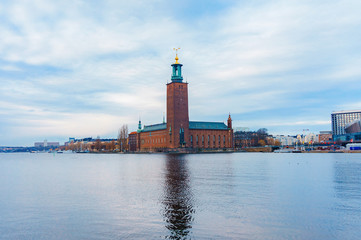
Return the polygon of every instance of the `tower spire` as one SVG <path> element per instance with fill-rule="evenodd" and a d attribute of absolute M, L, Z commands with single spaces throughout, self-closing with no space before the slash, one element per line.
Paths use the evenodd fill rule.
<path fill-rule="evenodd" d="M 232 122 L 231 115 L 229 112 L 229 116 L 227 122 L 227 127 L 230 129 L 232 129 Z"/>
<path fill-rule="evenodd" d="M 176 51 L 175 64 L 179 64 L 178 60 L 179 60 L 177 53 L 178 50 L 180 50 L 180 48 L 174 48 L 172 49 Z"/>
<path fill-rule="evenodd" d="M 139 115 L 139 117 L 138 127 L 137 131 L 140 132 L 142 128 L 141 125 L 141 119 Z"/>
<path fill-rule="evenodd" d="M 172 67 L 172 74 L 171 78 L 172 82 L 181 82 L 183 81 L 183 77 L 181 72 L 181 68 L 183 65 L 178 62 L 179 58 L 178 57 L 178 50 L 181 48 L 174 48 L 172 49 L 176 51 L 175 63 L 171 65 Z"/>

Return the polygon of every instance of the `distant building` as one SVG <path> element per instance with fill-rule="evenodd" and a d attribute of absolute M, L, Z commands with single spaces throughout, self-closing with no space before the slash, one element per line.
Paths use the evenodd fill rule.
<path fill-rule="evenodd" d="M 334 112 L 331 114 L 332 126 L 332 134 L 335 135 L 341 135 L 346 134 L 345 128 L 349 125 L 348 124 L 358 119 L 361 119 L 361 110 L 356 110 L 354 111 L 342 111 Z"/>
<path fill-rule="evenodd" d="M 318 142 L 321 143 L 331 142 L 332 140 L 332 131 L 320 131 L 319 135 L 318 136 Z"/>
<path fill-rule="evenodd" d="M 361 128 L 360 122 L 361 118 L 361 110 L 357 110 L 355 111 L 346 111 L 334 112 L 331 114 L 332 122 L 332 127 L 333 141 L 338 142 L 346 143 L 349 142 L 361 142 L 361 131 L 359 131 Z"/>
<path fill-rule="evenodd" d="M 65 146 L 67 150 L 70 150 L 78 152 L 102 151 L 106 151 L 110 152 L 115 150 L 117 143 L 117 139 L 102 139 L 98 138 L 94 139 L 92 137 L 89 137 L 85 138 L 78 139 L 74 138 L 69 138 L 69 141 L 64 143 Z"/>
<path fill-rule="evenodd" d="M 314 133 L 311 133 L 307 134 L 304 138 L 304 142 L 310 144 L 314 144 L 312 143 L 318 142 L 318 138 Z"/>
<path fill-rule="evenodd" d="M 259 139 L 257 132 L 253 131 L 235 131 L 234 134 L 234 140 L 235 148 L 241 148 L 257 146 Z"/>
<path fill-rule="evenodd" d="M 129 151 L 133 152 L 137 150 L 137 132 L 135 131 L 136 132 L 131 132 L 129 135 L 128 140 L 129 142 L 128 141 L 129 147 Z"/>
<path fill-rule="evenodd" d="M 296 143 L 297 139 L 295 136 L 291 136 L 287 135 L 289 136 L 281 135 L 277 135 L 273 137 L 275 138 L 274 139 L 279 141 L 282 147 L 283 146 L 287 146 L 294 145 Z"/>
<path fill-rule="evenodd" d="M 34 143 L 34 147 L 40 147 L 44 148 L 49 147 L 58 147 L 60 146 L 59 142 L 49 142 L 46 140 L 43 141 L 45 142 L 36 142 Z"/>
<path fill-rule="evenodd" d="M 266 132 L 261 129 L 257 131 L 235 131 L 234 134 L 234 144 L 235 148 L 241 148 L 252 147 L 261 146 L 260 143 L 260 139 L 261 140 L 266 144 L 267 144 L 267 140 L 270 136 Z"/>
<path fill-rule="evenodd" d="M 234 132 L 250 132 L 250 129 L 247 127 L 235 127 L 233 128 Z"/>

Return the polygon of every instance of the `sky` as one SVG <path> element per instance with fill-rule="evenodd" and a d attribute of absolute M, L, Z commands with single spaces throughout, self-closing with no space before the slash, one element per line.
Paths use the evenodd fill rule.
<path fill-rule="evenodd" d="M 116 138 L 119 128 L 126 123 L 130 130 L 136 130 L 139 118 L 146 125 L 162 122 L 166 107 L 166 83 L 170 81 L 171 68 L 175 55 L 173 48 L 180 47 L 179 60 L 183 65 L 183 77 L 189 84 L 189 116 L 192 121 L 226 121 L 230 112 L 234 127 L 248 127 L 251 131 L 266 127 L 271 134 L 293 134 L 302 133 L 304 128 L 316 134 L 321 130 L 331 130 L 331 111 L 361 109 L 361 0 L 296 1 L 288 0 L 261 1 L 222 0 L 174 1 L 162 0 L 102 1 L 82 0 L 60 1 L 38 0 L 29 1 L 5 0 L 0 3 L 0 146 L 31 146 L 36 142 L 45 140 L 65 142 L 69 137 L 82 138 L 89 137 Z"/>

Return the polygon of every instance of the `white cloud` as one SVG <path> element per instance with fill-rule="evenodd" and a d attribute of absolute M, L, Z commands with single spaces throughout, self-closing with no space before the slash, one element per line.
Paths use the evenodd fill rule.
<path fill-rule="evenodd" d="M 0 66 L 0 70 L 7 71 L 15 72 L 22 71 L 21 68 L 17 67 L 13 65 L 2 65 L 4 66 Z"/>
<path fill-rule="evenodd" d="M 338 105 L 336 107 L 335 111 L 352 110 L 361 110 L 361 101 L 358 101 L 354 102 L 350 102 Z"/>
<path fill-rule="evenodd" d="M 192 21 L 181 17 L 182 13 L 175 14 L 171 4 L 165 1 L 114 1 L 100 2 L 78 1 L 55 1 L 38 0 L 4 2 L 0 4 L 0 16 L 7 21 L 0 26 L 0 70 L 6 72 L 1 76 L 0 101 L 9 107 L 0 107 L 0 114 L 10 119 L 9 111 L 15 116 L 26 117 L 42 123 L 44 133 L 57 125 L 63 126 L 69 124 L 72 114 L 77 122 L 87 117 L 96 119 L 99 126 L 102 120 L 113 127 L 115 122 L 125 117 L 128 122 L 136 122 L 140 114 L 147 123 L 157 122 L 165 109 L 165 84 L 170 77 L 170 65 L 173 60 L 172 47 L 182 47 L 180 54 L 185 79 L 189 82 L 190 116 L 200 120 L 214 120 L 213 116 L 225 115 L 229 112 L 243 114 L 274 110 L 276 114 L 290 106 L 302 108 L 303 114 L 316 114 L 313 119 L 305 121 L 289 117 L 278 118 L 274 123 L 286 126 L 290 123 L 296 125 L 311 124 L 329 117 L 318 114 L 314 106 L 324 109 L 330 107 L 323 105 L 334 91 L 341 90 L 345 81 L 357 81 L 360 77 L 360 37 L 361 16 L 358 11 L 361 6 L 358 1 L 308 1 L 304 2 L 284 1 L 237 3 L 217 14 L 213 12 L 208 15 L 193 16 Z M 83 128 L 68 128 L 74 132 L 83 133 L 92 129 L 93 125 Z M 24 121 L 23 131 L 31 131 L 26 125 L 41 129 L 33 122 Z M 338 99 L 339 105 L 346 105 L 348 100 Z M 265 124 L 262 119 L 250 123 Z"/>
<path fill-rule="evenodd" d="M 6 102 L 1 102 L 1 106 L 7 106 L 0 109 L 0 114 L 3 116 L 2 121 L 11 121 L 11 125 L 7 131 L 13 133 L 5 138 L 12 140 L 20 137 L 37 136 L 56 135 L 60 137 L 76 136 L 79 137 L 83 136 L 112 135 L 116 138 L 117 130 L 122 124 L 127 124 L 132 120 L 132 116 L 119 116 L 102 113 L 64 113 L 47 110 L 30 106 L 13 104 Z M 11 118 L 12 114 L 18 117 L 16 118 Z"/>

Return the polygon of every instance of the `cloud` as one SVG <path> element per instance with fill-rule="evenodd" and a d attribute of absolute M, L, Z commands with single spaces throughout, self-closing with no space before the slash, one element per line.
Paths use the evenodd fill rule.
<path fill-rule="evenodd" d="M 17 139 L 22 138 L 34 137 L 34 139 L 42 138 L 46 138 L 46 136 L 57 136 L 58 138 L 65 139 L 70 136 L 80 137 L 87 136 L 111 136 L 115 137 L 120 126 L 131 121 L 130 116 L 118 116 L 105 113 L 68 113 L 56 112 L 49 110 L 21 105 L 10 104 L 5 102 L 1 102 L 1 106 L 7 106 L 0 109 L 0 113 L 2 117 L 1 121 L 2 125 L 8 125 L 6 131 L 0 131 L 4 134 L 0 134 L 9 142 L 13 142 Z M 18 118 L 13 118 L 14 114 Z"/>
<path fill-rule="evenodd" d="M 351 102 L 338 105 L 337 105 L 336 109 L 337 111 L 348 110 L 360 110 L 361 108 L 361 101 L 357 101 L 359 102 Z"/>
<path fill-rule="evenodd" d="M 5 71 L 9 71 L 13 72 L 22 71 L 21 69 L 13 65 L 2 65 L 4 66 L 0 66 L 0 70 Z"/>
<path fill-rule="evenodd" d="M 0 81 L 0 111 L 4 124 L 10 129 L 20 128 L 30 136 L 38 131 L 55 135 L 59 126 L 67 130 L 62 132 L 87 135 L 99 125 L 111 126 L 98 131 L 105 135 L 120 121 L 130 123 L 130 129 L 135 128 L 140 115 L 146 124 L 160 122 L 165 108 L 165 85 L 170 78 L 170 66 L 174 57 L 172 47 L 181 47 L 180 59 L 183 64 L 183 77 L 189 82 L 190 117 L 194 120 L 224 121 L 230 111 L 242 123 L 256 128 L 263 127 L 316 124 L 324 127 L 332 109 L 342 106 L 357 108 L 360 101 L 357 93 L 361 90 L 357 83 L 361 76 L 360 67 L 361 15 L 357 12 L 361 5 L 358 1 L 270 1 L 235 2 L 216 1 L 201 7 L 203 3 L 190 2 L 172 3 L 163 0 L 147 1 L 110 1 L 102 2 L 80 1 L 64 1 L 58 2 L 37 0 L 33 1 L 3 1 L 0 5 L 0 36 Z M 98 123 L 70 128 L 71 121 L 82 122 L 86 117 Z"/>

